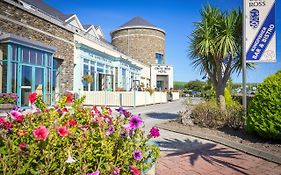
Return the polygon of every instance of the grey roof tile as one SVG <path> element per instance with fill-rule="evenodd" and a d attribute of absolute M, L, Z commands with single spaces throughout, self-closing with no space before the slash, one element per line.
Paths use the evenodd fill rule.
<path fill-rule="evenodd" d="M 84 25 L 83 24 L 83 28 L 86 30 L 88 29 L 93 25 L 88 24 Z"/>
<path fill-rule="evenodd" d="M 150 27 L 156 27 L 156 26 L 147 21 L 142 18 L 138 16 L 136 17 L 135 17 L 126 23 L 120 26 L 120 28 L 127 27 L 141 26 Z"/>
<path fill-rule="evenodd" d="M 64 21 L 69 18 L 69 17 L 73 15 L 74 14 L 68 15 L 66 15 L 61 12 L 53 7 L 52 7 L 46 3 L 42 0 L 21 0 L 24 2 L 50 15 Z"/>

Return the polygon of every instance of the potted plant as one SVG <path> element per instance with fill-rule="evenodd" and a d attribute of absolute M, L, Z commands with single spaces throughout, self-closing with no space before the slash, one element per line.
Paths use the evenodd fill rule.
<path fill-rule="evenodd" d="M 22 112 L 21 110 L 12 110 L 7 118 L 0 117 L 0 174 L 61 174 L 86 175 L 90 174 L 99 175 L 139 175 L 152 167 L 155 163 L 159 155 L 159 148 L 155 145 L 148 143 L 151 138 L 160 136 L 158 128 L 151 128 L 150 133 L 146 135 L 143 129 L 143 121 L 139 115 L 133 115 L 129 112 L 121 107 L 116 110 L 118 115 L 114 118 L 112 110 L 108 107 L 104 106 L 99 109 L 95 105 L 90 108 L 82 105 L 85 97 L 75 99 L 72 103 L 71 108 L 66 108 L 65 104 L 67 100 L 65 96 L 61 98 L 57 105 L 52 108 L 47 108 L 42 100 L 42 96 L 33 93 L 30 101 L 32 104 L 32 110 Z"/>
<path fill-rule="evenodd" d="M 88 83 L 89 85 L 89 83 L 93 83 L 94 81 L 93 76 L 91 75 L 84 75 L 83 74 L 82 79 Z"/>
<path fill-rule="evenodd" d="M 14 93 L 1 93 L 0 96 L 0 112 L 8 112 L 12 109 L 13 109 L 16 103 L 16 101 L 18 98 L 16 94 Z"/>
<path fill-rule="evenodd" d="M 149 92 L 150 96 L 154 93 L 155 90 L 151 87 L 146 88 L 146 91 Z"/>

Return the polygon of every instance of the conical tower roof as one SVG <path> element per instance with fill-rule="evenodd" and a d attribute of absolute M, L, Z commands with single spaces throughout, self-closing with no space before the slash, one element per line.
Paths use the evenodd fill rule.
<path fill-rule="evenodd" d="M 158 30 L 164 33 L 165 33 L 165 31 L 157 27 L 141 17 L 137 16 L 138 17 L 135 17 L 130 20 L 115 30 L 110 33 L 112 33 L 119 30 L 133 28 L 145 28 Z"/>
<path fill-rule="evenodd" d="M 148 27 L 157 27 L 155 26 L 149 22 L 138 16 L 136 17 L 135 17 L 126 23 L 120 26 L 120 28 L 127 27 L 141 26 Z"/>

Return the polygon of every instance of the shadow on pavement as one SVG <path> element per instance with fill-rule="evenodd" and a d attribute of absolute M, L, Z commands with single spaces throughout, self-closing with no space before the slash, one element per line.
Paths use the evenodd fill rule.
<path fill-rule="evenodd" d="M 242 167 L 233 163 L 232 164 L 230 159 L 242 159 L 237 156 L 241 155 L 236 151 L 232 149 L 229 149 L 225 147 L 217 147 L 217 144 L 211 143 L 202 143 L 197 140 L 192 141 L 188 139 L 183 141 L 184 140 L 174 139 L 166 139 L 163 141 L 156 141 L 156 142 L 160 147 L 162 151 L 165 151 L 170 152 L 166 155 L 169 156 L 182 156 L 186 157 L 192 166 L 194 166 L 197 160 L 200 158 L 213 165 L 217 165 L 233 169 L 234 170 L 238 172 L 236 173 L 248 175 L 247 174 L 249 173 L 244 172 L 245 168 Z"/>
<path fill-rule="evenodd" d="M 164 119 L 162 120 L 167 119 L 176 119 L 178 115 L 177 114 L 167 113 L 158 113 L 152 112 L 154 113 L 146 113 L 147 116 L 151 118 L 160 119 Z"/>

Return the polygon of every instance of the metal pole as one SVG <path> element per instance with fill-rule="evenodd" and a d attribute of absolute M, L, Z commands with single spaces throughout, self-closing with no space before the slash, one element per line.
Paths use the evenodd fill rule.
<path fill-rule="evenodd" d="M 246 82 L 246 20 L 247 16 L 246 11 L 246 0 L 243 0 L 243 52 L 242 56 L 243 55 L 242 59 L 243 65 L 242 72 L 243 70 L 243 97 L 242 99 L 243 103 L 244 115 L 248 114 L 247 113 L 247 99 L 246 95 L 247 97 Z"/>

